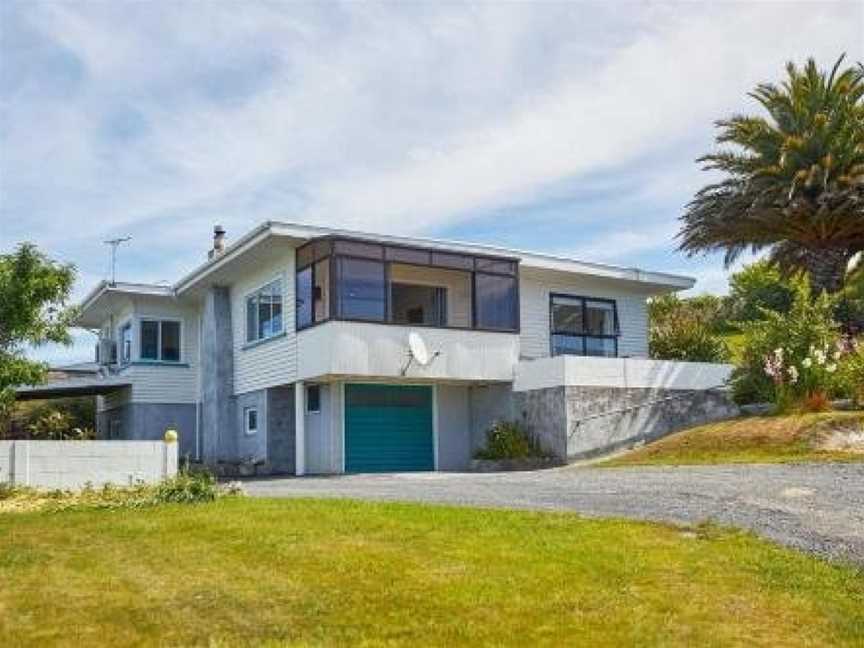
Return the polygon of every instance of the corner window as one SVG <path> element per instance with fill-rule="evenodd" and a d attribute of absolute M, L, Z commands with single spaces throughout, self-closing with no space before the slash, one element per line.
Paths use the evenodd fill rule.
<path fill-rule="evenodd" d="M 120 330 L 119 342 L 121 363 L 126 364 L 130 363 L 132 359 L 132 328 L 131 323 L 126 323 Z"/>
<path fill-rule="evenodd" d="M 181 326 L 179 321 L 173 320 L 141 320 L 140 327 L 140 359 L 145 360 L 167 362 L 179 362 L 181 357 Z M 125 345 L 120 352 L 125 353 Z M 131 338 L 130 340 L 130 358 L 131 356 Z"/>
<path fill-rule="evenodd" d="M 283 323 L 282 310 L 283 300 L 281 279 L 277 279 L 247 296 L 246 301 L 246 342 L 253 342 L 270 338 L 283 333 Z"/>
<path fill-rule="evenodd" d="M 371 321 L 384 321 L 386 310 L 386 291 L 384 262 L 342 256 L 338 260 L 337 271 L 337 289 L 339 316 L 344 319 L 351 319 Z"/>
<path fill-rule="evenodd" d="M 248 408 L 244 408 L 244 427 L 246 435 L 252 435 L 258 432 L 258 412 L 257 408 L 246 407 Z"/>
<path fill-rule="evenodd" d="M 611 357 L 618 357 L 618 323 L 616 301 L 552 294 L 550 308 L 551 348 L 552 355 L 577 355 Z"/>
<path fill-rule="evenodd" d="M 321 408 L 321 390 L 320 385 L 308 385 L 306 388 L 306 413 L 319 413 Z"/>

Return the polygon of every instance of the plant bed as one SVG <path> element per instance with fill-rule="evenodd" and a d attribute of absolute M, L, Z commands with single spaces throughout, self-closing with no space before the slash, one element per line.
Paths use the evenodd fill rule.
<path fill-rule="evenodd" d="M 473 472 L 494 472 L 517 471 L 528 471 L 554 467 L 564 465 L 565 462 L 553 457 L 526 457 L 524 458 L 500 459 L 495 460 L 489 459 L 473 459 L 470 464 L 470 470 Z"/>

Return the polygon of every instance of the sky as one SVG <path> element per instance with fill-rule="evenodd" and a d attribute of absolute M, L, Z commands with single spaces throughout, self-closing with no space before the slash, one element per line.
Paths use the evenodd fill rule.
<path fill-rule="evenodd" d="M 19 2 L 0 2 L 0 254 L 30 240 L 56 259 L 75 263 L 79 276 L 73 296 L 78 300 L 109 273 L 107 238 L 133 236 L 119 253 L 117 280 L 171 283 L 205 259 L 215 222 L 227 228 L 229 241 L 268 219 L 481 242 L 694 276 L 698 292 L 724 293 L 728 273 L 717 256 L 690 259 L 675 251 L 679 216 L 695 191 L 712 179 L 694 160 L 713 148 L 714 119 L 760 111 L 747 94 L 759 82 L 781 80 L 786 61 L 802 62 L 811 55 L 828 67 L 845 51 L 850 61 L 864 60 L 864 2 L 636 3 L 335 3 L 223 2 L 195 3 Z M 31 356 L 57 364 L 91 359 L 94 336 L 81 331 L 70 348 L 48 346 L 33 351 Z"/>

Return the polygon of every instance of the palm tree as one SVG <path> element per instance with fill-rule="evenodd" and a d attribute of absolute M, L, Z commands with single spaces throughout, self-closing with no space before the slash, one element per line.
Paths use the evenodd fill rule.
<path fill-rule="evenodd" d="M 808 271 L 815 294 L 841 290 L 849 260 L 864 248 L 864 66 L 859 65 L 839 71 L 845 55 L 840 57 L 829 74 L 819 70 L 813 58 L 801 70 L 792 63 L 786 64 L 787 78 L 781 85 L 761 84 L 750 95 L 768 112 L 768 117 L 740 115 L 716 122 L 718 151 L 698 159 L 705 170 L 720 171 L 724 178 L 700 190 L 686 207 L 679 236 L 681 249 L 689 255 L 722 251 L 727 267 L 745 251 L 767 251 L 769 260 L 785 272 Z"/>

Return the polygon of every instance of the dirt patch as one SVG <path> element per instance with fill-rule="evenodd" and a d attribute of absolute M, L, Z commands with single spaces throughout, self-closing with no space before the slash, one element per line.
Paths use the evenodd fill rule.
<path fill-rule="evenodd" d="M 816 446 L 818 450 L 830 452 L 841 452 L 853 454 L 864 455 L 864 425 L 841 427 L 826 431 L 821 434 Z"/>

